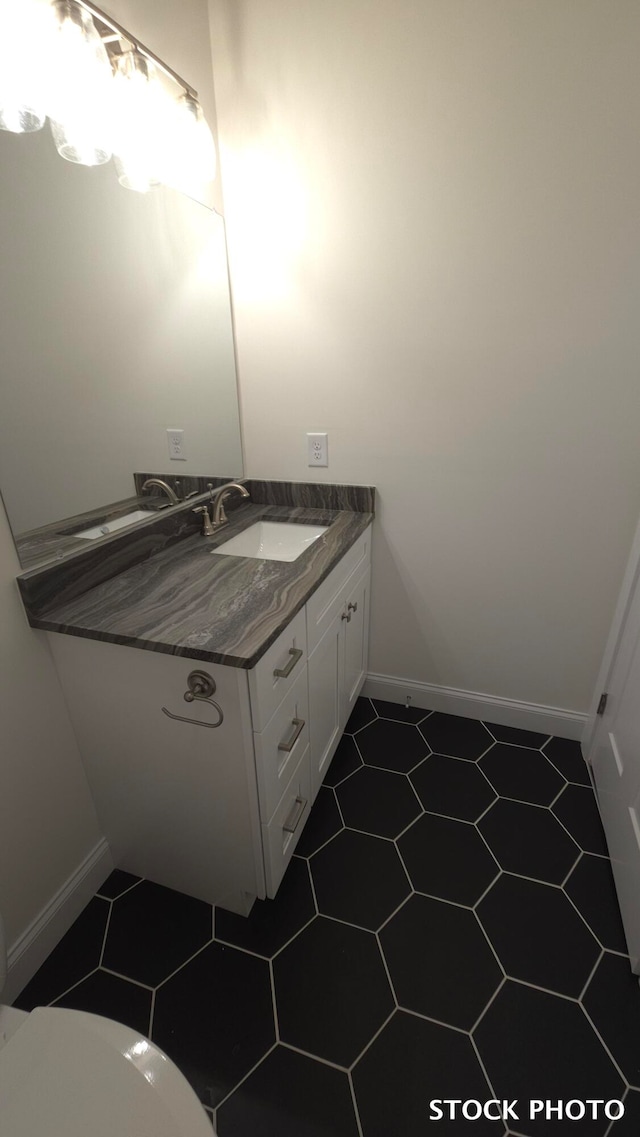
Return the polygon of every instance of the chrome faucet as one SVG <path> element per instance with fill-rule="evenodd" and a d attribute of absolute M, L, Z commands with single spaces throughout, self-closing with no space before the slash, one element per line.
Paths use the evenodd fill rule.
<path fill-rule="evenodd" d="M 151 477 L 144 482 L 142 486 L 142 491 L 146 491 L 149 487 L 156 486 L 163 490 L 167 495 L 170 505 L 174 505 L 178 504 L 180 499 L 171 487 L 166 482 L 159 478 Z"/>
<path fill-rule="evenodd" d="M 211 498 L 213 509 L 212 525 L 214 531 L 225 525 L 229 521 L 224 507 L 224 502 L 235 489 L 245 498 L 249 498 L 249 493 L 243 485 L 238 483 L 231 482 L 225 484 L 214 491 L 211 491 Z"/>

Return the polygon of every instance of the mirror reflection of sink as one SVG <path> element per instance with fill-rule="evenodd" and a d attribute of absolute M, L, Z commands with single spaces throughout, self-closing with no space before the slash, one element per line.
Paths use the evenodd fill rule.
<path fill-rule="evenodd" d="M 325 532 L 327 526 L 279 522 L 259 521 L 212 551 L 217 554 L 282 561 L 294 561 L 319 537 Z"/>
<path fill-rule="evenodd" d="M 93 540 L 110 534 L 135 523 L 142 520 L 147 519 L 153 515 L 148 511 L 137 510 L 127 514 L 82 531 L 73 533 L 74 538 Z"/>

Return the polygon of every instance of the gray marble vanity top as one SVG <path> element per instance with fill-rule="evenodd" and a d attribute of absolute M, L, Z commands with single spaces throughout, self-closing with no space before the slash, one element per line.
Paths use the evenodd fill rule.
<path fill-rule="evenodd" d="M 252 668 L 308 598 L 373 520 L 373 494 L 371 490 L 370 511 L 252 503 L 233 509 L 228 526 L 209 539 L 192 530 L 170 545 L 82 591 L 57 585 L 52 575 L 48 589 L 43 575 L 25 574 L 19 581 L 29 620 L 33 627 L 243 668 Z M 325 533 L 292 563 L 216 554 L 215 548 L 259 519 L 328 525 Z"/>

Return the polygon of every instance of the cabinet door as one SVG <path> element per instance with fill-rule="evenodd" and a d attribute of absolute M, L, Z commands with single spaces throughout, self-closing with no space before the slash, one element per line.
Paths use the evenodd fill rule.
<path fill-rule="evenodd" d="M 341 726 L 344 728 L 365 680 L 367 668 L 370 589 L 370 570 L 369 568 L 349 590 L 346 600 L 346 611 L 349 618 L 344 623 L 344 673 L 342 715 Z"/>
<path fill-rule="evenodd" d="M 314 800 L 338 743 L 342 728 L 341 718 L 343 701 L 342 695 L 344 667 L 344 640 L 342 615 L 337 615 L 310 657 L 308 662 L 311 772 L 311 795 Z"/>

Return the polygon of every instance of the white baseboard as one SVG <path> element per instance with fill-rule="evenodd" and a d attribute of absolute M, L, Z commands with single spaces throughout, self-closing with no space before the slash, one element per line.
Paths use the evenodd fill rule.
<path fill-rule="evenodd" d="M 541 705 L 431 684 L 371 673 L 366 678 L 361 694 L 367 697 L 381 699 L 401 704 L 409 697 L 412 706 L 496 723 L 580 741 L 588 715 L 550 706 Z"/>
<path fill-rule="evenodd" d="M 8 953 L 8 978 L 2 996 L 3 1002 L 10 1004 L 32 977 L 75 920 L 113 868 L 113 861 L 107 841 L 103 838 L 94 848 L 11 947 Z"/>

